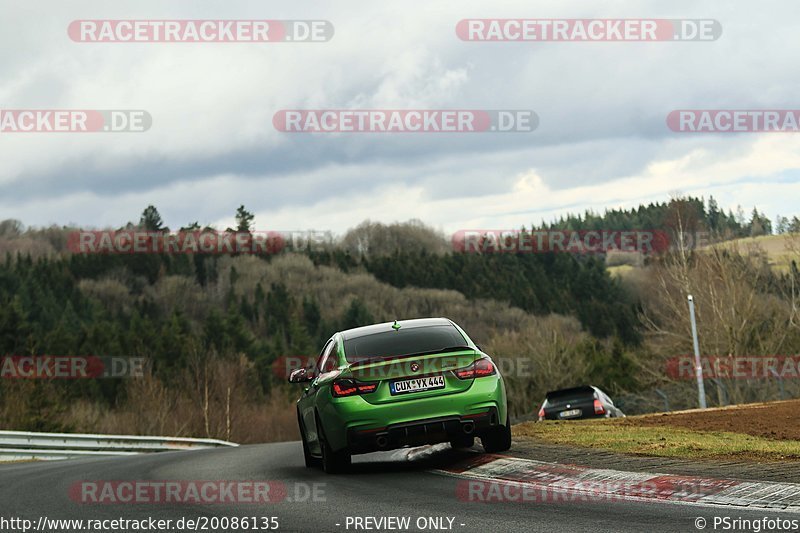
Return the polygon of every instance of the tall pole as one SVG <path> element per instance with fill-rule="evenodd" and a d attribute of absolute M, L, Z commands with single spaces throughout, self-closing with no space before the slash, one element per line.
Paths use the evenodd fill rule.
<path fill-rule="evenodd" d="M 695 371 L 697 382 L 700 408 L 703 409 L 707 408 L 705 392 L 699 346 L 696 323 L 693 296 L 689 294 L 688 299 L 689 307 L 695 359 Z"/>

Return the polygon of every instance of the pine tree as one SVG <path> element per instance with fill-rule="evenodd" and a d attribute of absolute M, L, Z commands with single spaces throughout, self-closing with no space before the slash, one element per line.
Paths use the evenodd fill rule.
<path fill-rule="evenodd" d="M 303 316 L 306 327 L 310 334 L 316 337 L 319 332 L 321 317 L 320 309 L 316 301 L 312 298 L 304 297 L 303 302 Z"/>
<path fill-rule="evenodd" d="M 236 230 L 237 232 L 250 233 L 253 228 L 254 215 L 245 209 L 245 205 L 239 205 L 241 206 L 237 209 L 235 218 L 237 225 Z"/>
<path fill-rule="evenodd" d="M 789 220 L 787 218 L 780 215 L 777 215 L 775 222 L 775 232 L 778 234 L 786 234 L 789 224 Z"/>
<path fill-rule="evenodd" d="M 758 212 L 756 208 L 753 209 L 749 223 L 749 230 L 750 236 L 758 236 L 764 234 L 764 228 L 760 217 Z"/>
<path fill-rule="evenodd" d="M 708 226 L 712 233 L 717 234 L 721 231 L 720 223 L 720 211 L 716 199 L 710 195 L 708 203 Z"/>
<path fill-rule="evenodd" d="M 29 336 L 32 332 L 26 316 L 23 311 L 19 299 L 17 298 L 6 304 L 0 305 L 0 354 L 19 355 L 24 354 Z"/>
<path fill-rule="evenodd" d="M 180 228 L 180 232 L 189 232 L 198 231 L 202 228 L 201 227 L 198 221 L 194 221 L 188 225 Z"/>
<path fill-rule="evenodd" d="M 148 205 L 143 211 L 139 222 L 139 226 L 147 231 L 152 231 L 154 232 L 167 231 L 163 224 L 163 221 L 156 207 L 152 205 Z"/>
<path fill-rule="evenodd" d="M 349 329 L 374 323 L 374 319 L 365 306 L 358 298 L 354 298 L 343 317 L 342 324 L 342 329 Z"/>

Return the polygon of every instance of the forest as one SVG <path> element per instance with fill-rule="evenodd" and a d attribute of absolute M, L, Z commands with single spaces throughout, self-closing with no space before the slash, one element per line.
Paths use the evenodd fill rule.
<path fill-rule="evenodd" d="M 723 212 L 714 199 L 680 197 L 636 208 L 582 213 L 528 226 L 530 230 L 657 230 L 675 234 L 705 231 L 718 246 L 671 246 L 669 250 L 647 257 L 559 253 L 465 254 L 453 250 L 448 235 L 419 221 L 389 224 L 366 221 L 324 245 L 265 254 L 79 254 L 69 250 L 70 227 L 26 228 L 19 220 L 0 221 L 0 355 L 142 356 L 147 362 L 145 376 L 131 379 L 54 380 L 0 379 L 0 425 L 3 429 L 206 436 L 244 442 L 296 439 L 294 400 L 299 392 L 285 381 L 283 362 L 288 357 L 313 357 L 332 332 L 374 322 L 442 315 L 457 321 L 504 369 L 514 418 L 523 419 L 537 410 L 546 390 L 591 382 L 617 397 L 630 414 L 664 409 L 692 406 L 691 384 L 677 380 L 665 370 L 668 359 L 692 352 L 685 295 L 695 295 L 702 353 L 714 356 L 800 354 L 799 289 L 800 219 L 779 216 L 773 221 L 754 208 L 748 218 L 742 210 Z M 708 386 L 714 404 L 761 400 L 800 394 L 796 382 L 717 380 Z M 737 246 L 737 238 L 785 235 L 790 266 L 777 270 L 759 246 Z M 138 220 L 109 229 L 169 232 L 155 206 L 147 206 Z M 236 226 L 225 231 L 249 233 L 260 230 L 252 213 L 242 205 L 235 214 Z M 624 276 L 610 272 L 611 265 L 630 265 Z M 183 232 L 202 229 L 195 221 L 180 228 Z"/>

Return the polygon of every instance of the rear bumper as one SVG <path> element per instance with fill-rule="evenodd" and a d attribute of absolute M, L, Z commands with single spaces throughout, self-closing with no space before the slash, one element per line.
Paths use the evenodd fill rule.
<path fill-rule="evenodd" d="M 473 423 L 475 435 L 493 424 L 504 424 L 507 416 L 506 392 L 502 378 L 498 376 L 476 379 L 468 390 L 452 394 L 378 404 L 369 403 L 362 397 L 333 398 L 318 407 L 321 421 L 330 446 L 335 452 L 348 447 L 352 453 L 365 453 L 407 446 L 445 442 L 456 436 L 465 436 L 463 424 Z"/>
<path fill-rule="evenodd" d="M 441 417 L 390 425 L 384 428 L 361 430 L 351 428 L 348 432 L 348 447 L 352 453 L 364 453 L 401 448 L 407 446 L 416 446 L 446 442 L 458 437 L 471 436 L 479 436 L 487 430 L 500 424 L 498 411 L 494 406 L 485 411 L 474 415 Z"/>
<path fill-rule="evenodd" d="M 604 418 L 609 418 L 611 415 L 608 413 L 599 414 L 595 414 L 594 412 L 576 417 L 563 418 L 559 416 L 559 412 L 555 412 L 551 413 L 546 413 L 545 420 L 560 420 L 564 421 L 575 420 L 587 419 Z"/>

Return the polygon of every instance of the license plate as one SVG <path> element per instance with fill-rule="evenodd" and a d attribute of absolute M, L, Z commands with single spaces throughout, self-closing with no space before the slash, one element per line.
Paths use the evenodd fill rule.
<path fill-rule="evenodd" d="M 569 418 L 577 416 L 580 416 L 582 412 L 580 409 L 574 409 L 570 410 L 563 411 L 558 415 L 562 418 Z"/>
<path fill-rule="evenodd" d="M 440 389 L 445 388 L 444 376 L 431 376 L 392 382 L 390 384 L 390 390 L 391 394 L 399 394 L 429 390 Z"/>

